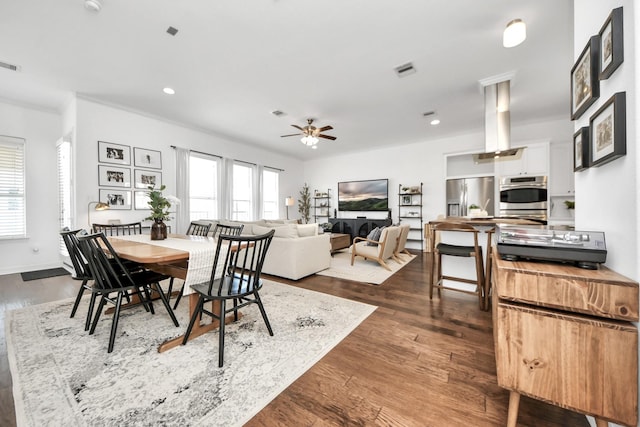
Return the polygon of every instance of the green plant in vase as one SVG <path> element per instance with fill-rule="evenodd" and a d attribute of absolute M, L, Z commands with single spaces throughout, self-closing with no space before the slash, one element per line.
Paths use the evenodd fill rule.
<path fill-rule="evenodd" d="M 163 196 L 162 192 L 167 188 L 164 184 L 158 189 L 153 186 L 148 186 L 148 190 L 147 194 L 149 198 L 148 203 L 151 210 L 151 215 L 144 219 L 149 220 L 153 220 L 154 222 L 151 227 L 151 240 L 162 240 L 167 238 L 167 228 L 163 221 L 170 219 L 170 212 L 169 210 L 173 204 L 178 204 L 179 200 L 172 196 Z"/>

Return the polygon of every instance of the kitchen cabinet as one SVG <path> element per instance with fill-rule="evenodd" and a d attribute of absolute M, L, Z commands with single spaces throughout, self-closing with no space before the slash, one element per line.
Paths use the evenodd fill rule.
<path fill-rule="evenodd" d="M 495 349 L 498 385 L 511 391 L 507 426 L 516 426 L 520 395 L 525 395 L 565 408 L 594 416 L 598 426 L 604 426 L 610 421 L 628 426 L 637 426 L 638 372 L 638 336 L 636 327 L 632 322 L 638 322 L 638 283 L 601 266 L 598 270 L 587 270 L 564 264 L 520 261 L 515 262 L 502 260 L 494 249 L 493 264 L 493 313 Z"/>
<path fill-rule="evenodd" d="M 552 143 L 550 151 L 550 175 L 549 179 L 550 191 L 551 196 L 573 196 L 575 193 L 573 157 L 573 145 L 570 143 Z"/>
<path fill-rule="evenodd" d="M 549 175 L 549 142 L 526 145 L 525 149 L 521 151 L 518 156 L 500 158 L 495 161 L 496 174 L 500 177 L 507 176 L 530 175 Z"/>

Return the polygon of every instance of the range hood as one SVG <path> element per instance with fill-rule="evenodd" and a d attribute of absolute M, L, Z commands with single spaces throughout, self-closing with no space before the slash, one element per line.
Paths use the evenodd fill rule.
<path fill-rule="evenodd" d="M 484 86 L 485 114 L 485 152 L 481 153 L 473 154 L 475 162 L 484 161 L 491 161 L 497 158 L 517 156 L 524 147 L 514 148 L 510 148 L 510 80 L 505 80 L 497 83 L 489 84 Z"/>

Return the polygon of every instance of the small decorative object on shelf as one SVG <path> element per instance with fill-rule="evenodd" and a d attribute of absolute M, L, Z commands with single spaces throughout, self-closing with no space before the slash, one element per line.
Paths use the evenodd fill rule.
<path fill-rule="evenodd" d="M 163 196 L 162 191 L 164 191 L 166 187 L 164 184 L 159 189 L 155 189 L 155 186 L 148 186 L 148 193 L 149 199 L 148 204 L 151 210 L 151 215 L 145 219 L 154 221 L 151 227 L 151 240 L 163 240 L 167 238 L 167 228 L 164 221 L 170 219 L 170 214 L 169 210 L 173 204 L 178 204 L 179 200 L 172 196 Z"/>
<path fill-rule="evenodd" d="M 329 188 L 326 192 L 322 191 L 314 190 L 314 221 L 317 223 L 323 222 L 321 221 L 326 218 L 328 220 L 330 217 L 330 192 Z M 334 214 L 335 217 L 335 211 Z"/>
<path fill-rule="evenodd" d="M 398 207 L 399 223 L 406 222 L 410 224 L 409 234 L 407 237 L 407 242 L 419 242 L 421 251 L 424 247 L 422 230 L 423 224 L 423 206 L 422 193 L 423 183 L 418 186 L 399 185 L 398 202 Z"/>

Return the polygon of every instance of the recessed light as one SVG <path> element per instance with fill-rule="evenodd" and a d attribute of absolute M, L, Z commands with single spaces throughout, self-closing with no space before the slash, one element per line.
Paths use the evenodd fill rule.
<path fill-rule="evenodd" d="M 440 124 L 440 120 L 438 119 L 434 119 L 429 123 L 433 126 L 437 126 L 436 125 Z"/>
<path fill-rule="evenodd" d="M 311 148 L 315 150 L 319 147 L 317 145 L 313 145 Z"/>
<path fill-rule="evenodd" d="M 165 87 L 163 90 L 164 93 L 169 95 L 173 95 L 175 94 L 175 90 L 169 87 Z"/>

